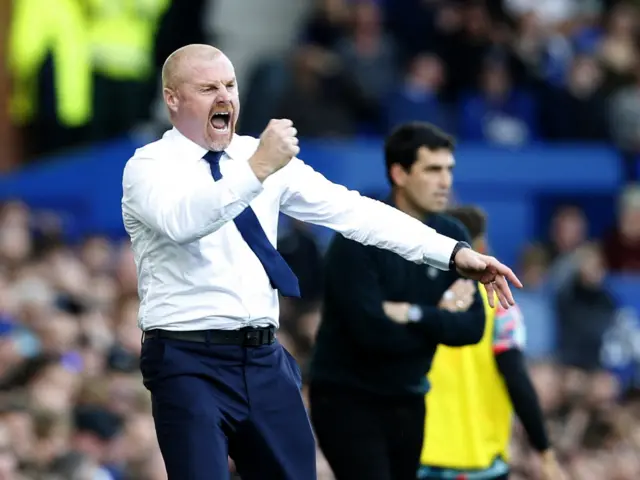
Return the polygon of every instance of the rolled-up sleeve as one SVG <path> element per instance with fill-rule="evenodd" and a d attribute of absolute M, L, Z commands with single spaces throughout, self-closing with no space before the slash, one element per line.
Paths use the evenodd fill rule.
<path fill-rule="evenodd" d="M 421 222 L 384 203 L 362 196 L 357 192 L 331 182 L 300 160 L 294 159 L 281 172 L 283 181 L 285 185 L 281 203 L 282 212 L 299 220 L 327 227 L 340 233 L 347 238 L 366 245 L 370 245 L 395 252 L 406 259 L 418 263 L 425 263 L 442 270 L 448 270 L 450 258 L 457 241 L 438 233 Z"/>
<path fill-rule="evenodd" d="M 134 157 L 128 161 L 123 174 L 123 189 L 122 208 L 124 217 L 131 216 L 151 229 L 168 237 L 178 243 L 189 243 L 214 232 L 241 213 L 262 190 L 262 185 L 246 162 L 235 162 L 233 167 L 220 181 L 214 181 L 211 175 L 186 175 L 179 163 L 166 161 L 159 159 Z"/>

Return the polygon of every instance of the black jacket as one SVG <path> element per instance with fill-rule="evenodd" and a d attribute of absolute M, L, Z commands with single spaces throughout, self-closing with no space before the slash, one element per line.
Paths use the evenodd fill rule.
<path fill-rule="evenodd" d="M 438 343 L 455 346 L 478 343 L 482 337 L 485 323 L 484 308 L 480 294 L 467 312 L 452 313 L 436 308 L 444 293 L 459 276 L 454 271 L 444 272 L 425 265 L 414 264 L 391 252 L 357 243 L 336 235 L 327 253 L 323 316 L 310 366 L 310 378 L 312 385 L 338 386 L 383 395 L 424 395 L 429 387 L 425 376 L 428 372 Z M 404 325 L 396 324 L 384 314 L 382 305 L 384 301 L 405 302 L 421 306 L 424 313 L 421 321 Z M 453 218 L 442 215 L 432 215 L 427 223 L 441 233 L 458 240 L 470 241 L 465 228 Z"/>

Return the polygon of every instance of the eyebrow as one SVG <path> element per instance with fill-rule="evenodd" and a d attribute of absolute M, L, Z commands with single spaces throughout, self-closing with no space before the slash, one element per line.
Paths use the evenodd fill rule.
<path fill-rule="evenodd" d="M 224 85 L 233 84 L 231 83 L 236 83 L 236 79 L 234 76 L 234 78 L 227 80 L 221 81 L 223 80 L 207 81 L 208 80 L 200 81 L 196 81 L 195 83 L 200 86 L 217 86 L 221 84 Z"/>

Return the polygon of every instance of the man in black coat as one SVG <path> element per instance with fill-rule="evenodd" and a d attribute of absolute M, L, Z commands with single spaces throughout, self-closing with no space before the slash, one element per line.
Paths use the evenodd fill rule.
<path fill-rule="evenodd" d="M 421 451 L 425 411 L 424 396 L 429 388 L 426 377 L 438 344 L 457 346 L 478 343 L 483 335 L 485 318 L 482 300 L 473 282 L 460 278 L 454 269 L 443 271 L 409 262 L 394 254 L 336 236 L 328 250 L 323 317 L 310 367 L 310 402 L 311 418 L 321 448 L 338 480 L 415 480 Z M 441 213 L 447 206 L 455 167 L 453 139 L 430 124 L 412 123 L 400 126 L 385 141 L 385 158 L 392 194 L 388 201 L 397 208 L 423 221 L 441 233 L 463 242 L 470 242 L 468 232 L 458 221 Z"/>

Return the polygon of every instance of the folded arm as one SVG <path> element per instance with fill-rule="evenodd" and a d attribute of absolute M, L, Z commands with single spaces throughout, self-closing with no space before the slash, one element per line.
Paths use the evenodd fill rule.
<path fill-rule="evenodd" d="M 450 346 L 461 346 L 479 343 L 484 333 L 486 316 L 482 299 L 480 294 L 476 292 L 473 303 L 466 312 L 451 312 L 427 305 L 417 305 L 421 312 L 421 317 L 418 321 L 408 324 L 409 328 L 421 331 L 430 339 L 438 343 Z"/>
<path fill-rule="evenodd" d="M 366 349 L 389 354 L 404 355 L 424 350 L 432 344 L 427 339 L 410 331 L 403 325 L 398 325 L 386 315 L 382 307 L 384 299 L 379 279 L 382 274 L 371 255 L 371 250 L 356 243 L 342 238 L 336 238 L 327 254 L 326 295 L 332 310 L 326 309 L 326 315 L 336 315 L 347 327 L 355 343 Z"/>
<path fill-rule="evenodd" d="M 188 243 L 212 233 L 241 213 L 262 190 L 262 185 L 246 162 L 235 162 L 222 179 L 216 182 L 211 175 L 190 175 L 187 179 L 181 169 L 179 162 L 171 163 L 155 159 L 134 157 L 126 165 L 123 176 L 123 191 L 122 208 L 124 217 L 128 215 L 143 223 L 149 228 L 168 237 L 176 243 Z"/>
<path fill-rule="evenodd" d="M 415 219 L 381 202 L 362 196 L 357 192 L 331 182 L 298 159 L 294 159 L 279 173 L 284 182 L 285 188 L 281 203 L 282 212 L 299 220 L 328 227 L 357 242 L 393 251 L 408 260 L 418 263 L 425 263 L 442 270 L 447 270 L 456 241 L 439 233 Z"/>

